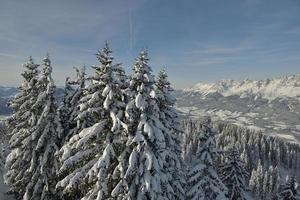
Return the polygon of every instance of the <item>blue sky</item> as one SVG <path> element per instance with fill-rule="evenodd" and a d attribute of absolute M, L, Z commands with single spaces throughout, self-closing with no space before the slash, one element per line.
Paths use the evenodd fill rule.
<path fill-rule="evenodd" d="M 166 69 L 172 82 L 176 88 L 183 88 L 191 86 L 198 82 L 210 82 L 222 79 L 242 79 L 247 78 L 256 79 L 300 73 L 300 0 L 190 0 L 185 1 L 173 0 L 56 0 L 49 1 L 40 0 L 0 0 L 0 85 L 18 85 L 22 82 L 19 74 L 22 70 L 22 65 L 31 54 L 38 64 L 48 51 L 52 60 L 54 71 L 54 77 L 58 85 L 63 85 L 66 76 L 74 76 L 73 67 L 84 65 L 88 66 L 98 64 L 94 54 L 101 48 L 106 40 L 110 41 L 116 61 L 121 62 L 128 73 L 130 73 L 134 59 L 142 48 L 148 48 L 151 59 L 150 64 L 156 74 L 162 68 Z"/>

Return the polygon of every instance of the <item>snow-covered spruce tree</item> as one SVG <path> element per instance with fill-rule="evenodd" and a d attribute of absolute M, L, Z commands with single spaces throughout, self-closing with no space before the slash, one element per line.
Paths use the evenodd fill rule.
<path fill-rule="evenodd" d="M 262 199 L 263 199 L 265 195 L 263 190 L 264 176 L 264 170 L 260 160 L 259 161 L 257 167 L 257 174 L 256 172 L 257 178 L 258 189 L 257 192 L 258 192 L 257 195 Z"/>
<path fill-rule="evenodd" d="M 266 199 L 270 199 L 271 193 L 271 175 L 269 170 L 265 170 L 264 174 L 263 187 L 263 191 L 264 197 L 262 198 Z"/>
<path fill-rule="evenodd" d="M 113 194 L 116 199 L 143 200 L 154 199 L 158 200 L 165 199 L 175 199 L 175 193 L 169 181 L 171 174 L 167 168 L 166 157 L 171 154 L 166 146 L 166 138 L 165 133 L 167 130 L 159 119 L 159 109 L 155 99 L 154 86 L 154 78 L 151 72 L 151 68 L 148 64 L 149 59 L 146 51 L 143 51 L 135 62 L 133 75 L 130 78 L 130 83 L 128 93 L 131 99 L 127 105 L 126 110 L 126 115 L 128 127 L 128 139 L 125 152 L 120 160 L 118 167 L 120 174 L 123 179 L 118 183 L 117 187 L 113 190 Z"/>
<path fill-rule="evenodd" d="M 298 193 L 297 194 L 297 189 L 298 183 L 297 185 L 296 179 L 294 175 L 290 176 L 292 177 L 288 177 L 286 178 L 286 182 L 285 184 L 281 186 L 279 195 L 279 199 L 286 200 L 295 200 L 300 199 L 300 197 Z"/>
<path fill-rule="evenodd" d="M 245 194 L 246 184 L 245 186 L 245 181 L 248 176 L 248 172 L 246 171 L 244 163 L 242 162 L 240 158 L 240 154 L 233 148 L 228 150 L 226 157 L 226 161 L 225 162 L 220 169 L 220 174 L 222 182 L 225 184 L 228 189 L 228 196 L 230 200 L 244 200 L 246 199 Z"/>
<path fill-rule="evenodd" d="M 180 139 L 181 139 L 183 135 L 183 131 L 181 127 L 180 120 L 177 112 L 174 107 L 175 99 L 172 95 L 173 89 L 170 83 L 167 78 L 167 73 L 164 71 L 160 71 L 156 82 L 156 86 L 155 95 L 160 112 L 159 117 L 164 126 L 167 128 L 167 132 L 165 133 L 167 148 L 169 148 L 171 154 L 166 158 L 169 165 L 167 167 L 172 175 L 170 180 L 169 180 L 172 186 L 176 196 L 176 199 L 185 199 L 185 188 L 186 183 L 184 170 L 182 158 L 181 143 Z"/>
<path fill-rule="evenodd" d="M 124 82 L 119 78 L 124 75 L 124 71 L 119 64 L 113 64 L 112 52 L 106 42 L 106 46 L 97 55 L 100 65 L 95 67 L 96 73 L 92 78 L 92 83 L 87 88 L 87 93 L 81 98 L 81 112 L 78 117 L 79 121 L 90 127 L 84 129 L 80 132 L 72 136 L 68 142 L 62 147 L 59 153 L 61 162 L 61 166 L 59 172 L 60 176 L 64 177 L 57 185 L 57 189 L 62 190 L 63 194 L 66 198 L 87 200 L 102 199 L 113 199 L 112 195 L 112 191 L 121 178 L 117 172 L 118 161 L 119 157 L 123 150 L 126 142 L 126 125 L 121 121 L 123 117 L 123 111 L 125 110 L 124 95 L 121 89 Z M 88 121 L 92 117 L 96 117 L 95 121 L 89 121 L 85 124 L 83 116 L 87 117 Z"/>
<path fill-rule="evenodd" d="M 257 174 L 255 169 L 253 169 L 251 173 L 250 179 L 249 182 L 249 187 L 253 194 L 256 194 L 258 189 L 257 179 L 257 175 L 255 174 Z"/>
<path fill-rule="evenodd" d="M 212 200 L 214 199 L 219 200 L 228 199 L 226 196 L 227 190 L 226 186 L 223 184 L 218 175 L 215 168 L 214 161 L 217 157 L 218 151 L 215 144 L 214 137 L 213 133 L 211 129 L 211 121 L 208 117 L 207 121 L 203 125 L 200 134 L 199 142 L 198 143 L 197 152 L 195 156 L 192 160 L 191 166 L 189 170 L 187 179 L 188 183 L 187 199 L 203 199 Z"/>
<path fill-rule="evenodd" d="M 125 106 L 124 99 L 125 101 L 125 96 L 122 90 L 125 86 L 124 86 L 126 79 L 125 73 L 120 64 L 110 66 L 111 69 L 106 69 L 106 76 L 103 80 L 106 86 L 101 94 L 105 99 L 103 106 L 106 111 L 106 115 L 103 119 L 107 122 L 106 126 L 111 130 L 107 131 L 106 139 L 104 144 L 105 148 L 101 157 L 88 173 L 88 180 L 96 180 L 97 182 L 83 199 L 86 200 L 99 199 L 114 199 L 113 191 L 118 183 L 122 178 L 118 172 L 118 168 L 119 160 L 124 151 L 127 140 L 127 126 L 123 122 Z M 98 54 L 98 59 L 104 63 L 105 59 L 109 53 L 109 50 L 107 46 L 103 52 Z M 109 67 L 109 65 L 105 66 Z"/>
<path fill-rule="evenodd" d="M 272 171 L 271 181 L 272 185 L 271 183 L 271 189 L 272 193 L 278 193 L 278 192 L 280 185 L 280 177 L 278 167 L 276 166 Z"/>
<path fill-rule="evenodd" d="M 254 168 L 251 174 L 251 176 L 249 182 L 249 186 L 251 190 L 255 196 L 256 198 L 263 199 L 265 195 L 263 189 L 264 178 L 264 174 L 263 165 L 262 167 L 261 163 L 259 159 L 256 170 Z"/>
<path fill-rule="evenodd" d="M 79 121 L 75 118 L 80 114 L 79 109 L 80 100 L 83 96 L 83 90 L 84 92 L 86 78 L 85 67 L 80 68 L 82 69 L 75 68 L 76 70 L 77 76 L 75 80 L 70 80 L 69 76 L 66 80 L 64 92 L 64 96 L 62 104 L 59 109 L 59 116 L 62 128 L 62 133 L 60 133 L 60 146 L 62 145 L 70 139 L 73 135 L 78 133 L 82 128 L 81 128 L 79 123 L 76 122 Z"/>
<path fill-rule="evenodd" d="M 85 128 L 90 127 L 99 122 L 105 115 L 106 110 L 102 108 L 104 103 L 105 98 L 102 93 L 106 86 L 107 79 L 107 75 L 112 69 L 112 64 L 113 58 L 111 55 L 112 52 L 107 42 L 106 41 L 105 47 L 96 55 L 101 65 L 92 66 L 95 71 L 95 75 L 86 79 L 90 81 L 90 84 L 84 89 L 83 96 L 80 100 L 79 108 L 80 107 L 79 113 L 80 113 L 77 117 L 78 123 L 81 128 Z"/>
<path fill-rule="evenodd" d="M 57 150 L 57 146 L 56 146 L 58 134 L 58 130 L 57 130 L 59 121 L 57 115 L 57 107 L 54 95 L 56 87 L 51 76 L 52 70 L 51 63 L 48 55 L 47 57 L 43 59 L 43 70 L 37 84 L 38 98 L 32 107 L 35 120 L 30 132 L 31 132 L 31 136 L 23 140 L 23 144 L 26 144 L 26 153 L 24 159 L 29 160 L 30 164 L 25 167 L 26 173 L 30 178 L 28 183 L 26 186 L 26 190 L 23 199 L 26 200 L 33 200 L 37 199 L 44 200 L 49 200 L 56 199 L 55 195 L 56 173 L 56 163 L 54 155 Z"/>
<path fill-rule="evenodd" d="M 73 95 L 75 91 L 75 89 L 71 86 L 70 81 L 70 77 L 67 77 L 65 81 L 64 94 L 63 100 L 61 104 L 58 109 L 59 118 L 60 122 L 61 128 L 63 132 L 59 134 L 60 138 L 61 138 L 65 135 L 67 135 L 67 133 L 69 129 L 69 120 L 70 114 L 72 107 L 71 102 L 70 104 Z"/>
<path fill-rule="evenodd" d="M 59 128 L 59 120 L 57 112 L 57 108 L 58 108 L 55 96 L 56 87 L 52 78 L 52 69 L 51 62 L 48 54 L 43 60 L 43 70 L 37 84 L 37 89 L 39 93 L 38 99 L 33 106 L 34 112 L 36 114 L 37 120 L 32 130 L 32 135 L 31 139 L 33 143 L 33 148 L 30 168 L 28 170 L 32 175 L 30 182 L 26 188 L 26 192 L 24 196 L 24 200 L 31 199 L 51 200 L 56 198 L 55 186 L 56 184 L 56 174 L 57 162 L 54 155 L 58 148 L 57 148 Z"/>
<path fill-rule="evenodd" d="M 33 145 L 31 141 L 31 130 L 32 126 L 36 123 L 36 116 L 32 108 L 33 105 L 36 101 L 38 96 L 37 85 L 39 71 L 38 70 L 38 65 L 34 63 L 32 58 L 30 57 L 29 61 L 24 65 L 25 71 L 21 74 L 24 79 L 23 83 L 19 89 L 20 93 L 9 102 L 10 107 L 13 109 L 13 115 L 7 119 L 7 134 L 10 136 L 9 147 L 11 151 L 7 158 L 6 162 L 6 166 L 7 172 L 5 176 L 5 181 L 10 187 L 11 192 L 16 193 L 19 198 L 23 196 L 26 190 L 26 186 L 30 183 L 31 179 L 31 173 L 25 172 L 30 168 L 30 164 L 32 157 L 32 151 Z"/>
<path fill-rule="evenodd" d="M 246 165 L 244 167 L 246 168 L 244 169 L 248 171 L 249 169 L 249 159 L 248 154 L 246 148 L 244 148 L 242 154 L 241 153 L 241 158 L 242 162 Z"/>

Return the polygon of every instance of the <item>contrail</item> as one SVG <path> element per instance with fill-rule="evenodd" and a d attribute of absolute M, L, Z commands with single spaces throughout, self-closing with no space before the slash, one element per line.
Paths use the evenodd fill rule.
<path fill-rule="evenodd" d="M 129 9 L 129 35 L 130 39 L 129 37 L 130 41 L 130 51 L 132 52 L 134 41 L 134 34 L 133 36 L 134 32 L 132 18 L 132 11 L 133 10 Z"/>

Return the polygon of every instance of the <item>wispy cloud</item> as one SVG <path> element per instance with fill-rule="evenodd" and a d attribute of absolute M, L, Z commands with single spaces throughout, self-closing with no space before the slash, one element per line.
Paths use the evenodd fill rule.
<path fill-rule="evenodd" d="M 134 43 L 134 27 L 132 14 L 132 10 L 130 8 L 129 10 L 129 33 L 130 39 L 129 37 L 130 45 L 130 51 L 132 51 Z"/>
<path fill-rule="evenodd" d="M 5 53 L 1 53 L 0 51 L 0 57 L 9 58 L 18 59 L 22 59 L 23 57 L 22 56 Z"/>
<path fill-rule="evenodd" d="M 204 47 L 199 47 L 189 51 L 185 52 L 185 54 L 189 54 L 191 55 L 195 54 L 200 55 L 218 55 L 222 54 L 224 55 L 228 54 L 232 55 L 233 54 L 237 54 L 248 50 L 252 48 L 249 47 L 241 46 L 238 47 L 226 46 L 210 45 L 212 46 Z"/>

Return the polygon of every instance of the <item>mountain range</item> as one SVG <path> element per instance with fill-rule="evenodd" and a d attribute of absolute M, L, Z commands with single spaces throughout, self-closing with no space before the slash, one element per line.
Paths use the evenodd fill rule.
<path fill-rule="evenodd" d="M 175 94 L 177 98 L 177 107 L 184 115 L 195 118 L 209 115 L 215 120 L 219 120 L 246 127 L 266 134 L 275 135 L 293 142 L 300 142 L 300 75 L 295 75 L 263 80 L 244 80 L 240 81 L 230 80 L 224 80 L 214 83 L 199 83 L 190 88 L 182 90 L 177 90 Z"/>

